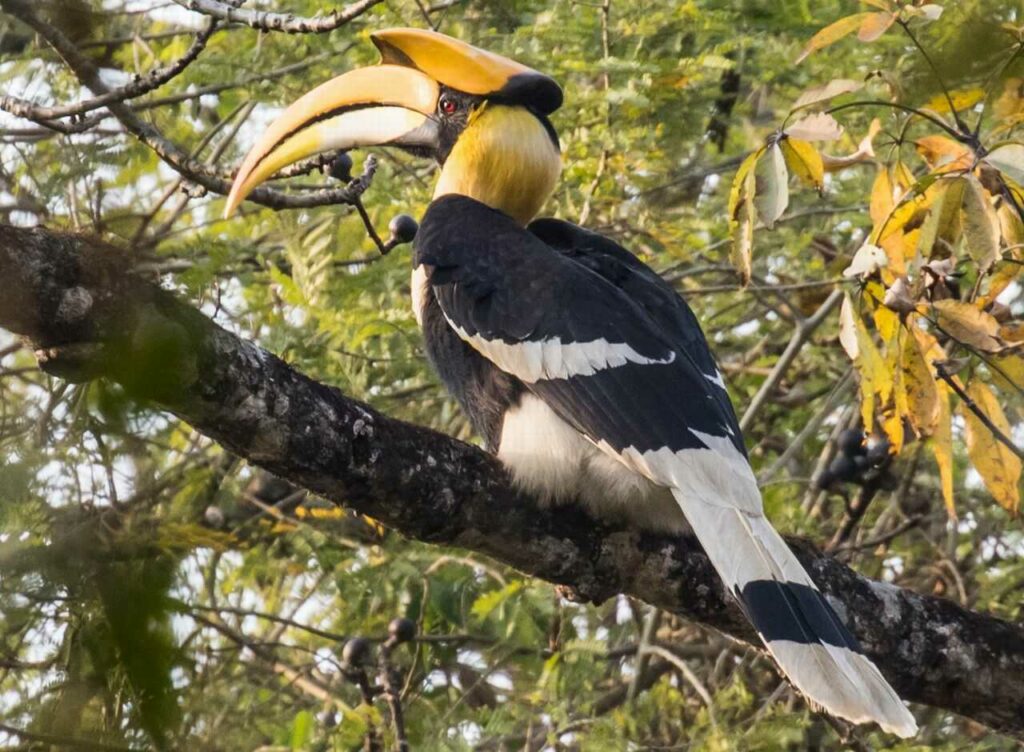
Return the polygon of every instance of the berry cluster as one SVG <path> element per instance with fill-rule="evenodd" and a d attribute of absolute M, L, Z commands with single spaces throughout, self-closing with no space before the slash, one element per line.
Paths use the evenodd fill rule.
<path fill-rule="evenodd" d="M 859 483 L 864 481 L 866 475 L 874 469 L 882 466 L 888 461 L 890 445 L 885 437 L 866 437 L 862 431 L 854 429 L 843 430 L 838 439 L 837 444 L 839 451 L 826 470 L 817 481 L 820 488 L 827 488 L 837 482 Z"/>

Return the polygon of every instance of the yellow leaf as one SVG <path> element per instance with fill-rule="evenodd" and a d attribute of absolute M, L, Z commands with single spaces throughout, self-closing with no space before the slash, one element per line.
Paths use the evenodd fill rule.
<path fill-rule="evenodd" d="M 889 390 L 892 400 L 891 404 L 885 406 L 881 423 L 882 429 L 889 439 L 892 453 L 897 454 L 902 450 L 904 442 L 904 417 L 909 414 L 909 404 L 902 364 L 903 356 L 902 347 L 892 347 L 887 350 L 885 361 L 885 375 L 889 384 Z"/>
<path fill-rule="evenodd" d="M 824 187 L 824 169 L 821 156 L 817 149 L 808 142 L 799 139 L 787 138 L 781 141 L 780 145 L 785 161 L 791 172 L 820 192 Z"/>
<path fill-rule="evenodd" d="M 859 314 L 854 311 L 852 301 L 847 294 L 844 298 L 840 313 L 840 342 L 853 362 L 860 376 L 861 396 L 861 409 L 863 425 L 869 427 L 873 425 L 874 409 L 874 395 L 878 394 L 882 403 L 886 402 L 891 393 L 892 382 L 887 373 L 885 363 L 863 322 Z"/>
<path fill-rule="evenodd" d="M 730 221 L 737 219 L 737 210 L 741 201 L 745 198 L 751 198 L 750 192 L 746 190 L 746 181 L 753 170 L 764 149 L 757 150 L 746 157 L 740 165 L 735 176 L 731 187 L 728 206 Z"/>
<path fill-rule="evenodd" d="M 922 225 L 917 244 L 918 252 L 925 258 L 933 258 L 936 241 L 940 239 L 952 246 L 960 235 L 960 210 L 966 183 L 962 177 L 943 179 L 936 182 L 936 195 L 929 208 L 927 217 Z"/>
<path fill-rule="evenodd" d="M 868 17 L 875 15 L 871 12 L 862 12 L 840 19 L 817 32 L 809 41 L 795 62 L 797 65 L 814 52 L 832 44 L 858 29 Z"/>
<path fill-rule="evenodd" d="M 884 34 L 894 22 L 897 14 L 890 12 L 867 13 L 868 17 L 864 19 L 859 28 L 858 35 L 859 40 L 863 42 L 870 42 L 874 41 Z"/>
<path fill-rule="evenodd" d="M 1000 327 L 999 333 L 1001 338 L 1009 342 L 1016 343 L 1024 342 L 1024 322 L 1017 321 L 1005 324 Z"/>
<path fill-rule="evenodd" d="M 934 433 L 931 440 L 931 445 L 939 471 L 943 499 L 949 516 L 955 519 L 956 513 L 953 486 L 953 459 L 950 396 L 950 389 L 945 383 L 939 382 L 937 386 L 937 419 Z"/>
<path fill-rule="evenodd" d="M 916 140 L 915 145 L 918 152 L 932 170 L 943 172 L 957 169 L 962 170 L 970 167 L 973 160 L 973 153 L 965 146 L 942 135 L 929 135 Z"/>
<path fill-rule="evenodd" d="M 995 120 L 1002 121 L 1024 110 L 1024 78 L 1012 77 L 1005 80 L 1003 92 L 993 103 L 992 110 Z"/>
<path fill-rule="evenodd" d="M 1007 246 L 1018 246 L 1024 242 L 1024 223 L 1012 206 L 1010 202 L 1002 202 L 997 211 L 1001 228 L 1001 234 Z"/>
<path fill-rule="evenodd" d="M 906 336 L 903 349 L 902 368 L 908 403 L 908 417 L 920 437 L 928 437 L 934 432 L 939 416 L 939 398 L 935 380 L 931 369 L 926 361 L 916 337 Z"/>
<path fill-rule="evenodd" d="M 963 233 L 968 253 L 978 264 L 980 273 L 985 273 L 999 257 L 1000 225 L 998 217 L 988 195 L 977 178 L 971 174 L 965 174 L 963 178 L 965 185 L 962 207 Z"/>
<path fill-rule="evenodd" d="M 965 111 L 984 99 L 986 92 L 981 88 L 955 90 L 949 93 L 954 109 L 958 112 Z M 925 108 L 941 114 L 950 112 L 950 105 L 944 92 L 935 96 L 924 105 Z"/>
<path fill-rule="evenodd" d="M 734 230 L 733 242 L 730 255 L 730 259 L 740 278 L 741 285 L 745 287 L 749 284 L 752 274 L 752 254 L 753 232 L 755 221 L 754 205 L 751 199 L 743 202 Z"/>
<path fill-rule="evenodd" d="M 872 187 L 870 198 L 869 211 L 872 222 L 878 227 L 882 224 L 892 211 L 895 205 L 895 191 L 888 168 L 883 165 L 879 167 L 878 173 Z"/>
<path fill-rule="evenodd" d="M 996 386 L 1011 395 L 1017 395 L 1024 386 L 1024 357 L 1016 354 L 1012 354 L 1004 356 L 993 357 L 989 363 L 992 379 Z"/>
<path fill-rule="evenodd" d="M 891 343 L 899 330 L 900 319 L 898 313 L 883 305 L 877 307 L 873 313 L 874 323 L 884 343 Z"/>
<path fill-rule="evenodd" d="M 959 342 L 984 352 L 998 352 L 1005 347 L 998 335 L 999 325 L 996 319 L 989 314 L 981 311 L 972 304 L 952 299 L 945 299 L 932 302 L 938 324 L 948 334 Z"/>
<path fill-rule="evenodd" d="M 964 403 L 960 408 L 966 424 L 966 441 L 969 458 L 997 502 L 1014 515 L 1018 512 L 1020 501 L 1018 485 L 1022 469 L 1021 460 L 1001 441 L 993 433 L 972 410 Z M 989 387 L 978 379 L 973 379 L 966 391 L 974 404 L 1005 437 L 1010 435 L 1009 424 L 994 394 Z"/>
<path fill-rule="evenodd" d="M 883 241 L 894 233 L 908 231 L 921 224 L 925 213 L 931 205 L 940 190 L 940 181 L 935 181 L 922 189 L 920 185 L 913 187 L 903 196 L 889 215 L 880 225 L 876 225 L 873 233 L 878 241 Z"/>
<path fill-rule="evenodd" d="M 748 285 L 752 271 L 752 245 L 755 220 L 754 197 L 756 186 L 755 167 L 765 149 L 759 149 L 747 157 L 740 166 L 732 185 L 729 200 L 729 220 L 733 241 L 730 252 L 730 259 L 737 271 L 744 286 Z"/>
<path fill-rule="evenodd" d="M 1003 261 L 996 264 L 995 269 L 988 279 L 987 291 L 983 297 L 979 299 L 983 304 L 987 305 L 993 301 L 1012 283 L 1018 280 L 1021 272 L 1021 264 L 1011 261 Z M 1010 339 L 1003 335 L 1005 339 Z"/>

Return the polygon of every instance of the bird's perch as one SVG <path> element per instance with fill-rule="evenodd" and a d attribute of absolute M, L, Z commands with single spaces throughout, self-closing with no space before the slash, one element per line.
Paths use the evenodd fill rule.
<path fill-rule="evenodd" d="M 231 451 L 299 485 L 381 521 L 411 538 L 472 549 L 545 580 L 572 587 L 581 597 L 596 602 L 622 592 L 750 643 L 756 638 L 744 618 L 725 597 L 719 579 L 695 542 L 598 525 L 572 509 L 542 511 L 511 487 L 499 463 L 480 450 L 433 431 L 387 417 L 335 389 L 313 381 L 273 355 L 223 330 L 191 307 L 128 271 L 127 259 L 117 249 L 80 237 L 0 225 L 0 326 L 31 340 L 46 371 L 75 381 L 103 377 L 122 383 L 130 393 L 172 412 Z M 792 544 L 805 566 L 896 689 L 906 699 L 953 711 L 1017 738 L 1024 738 L 1024 627 L 965 609 L 945 599 L 925 596 L 866 579 L 805 543 Z"/>

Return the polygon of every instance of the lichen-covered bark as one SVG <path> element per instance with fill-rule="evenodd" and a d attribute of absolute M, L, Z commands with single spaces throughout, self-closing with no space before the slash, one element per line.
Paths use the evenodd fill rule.
<path fill-rule="evenodd" d="M 570 586 L 583 598 L 596 602 L 622 592 L 749 642 L 755 637 L 736 607 L 725 599 L 721 584 L 696 542 L 601 525 L 570 508 L 543 510 L 512 488 L 498 463 L 480 450 L 430 430 L 394 420 L 328 386 L 313 381 L 274 356 L 224 331 L 192 308 L 128 272 L 125 260 L 116 249 L 82 238 L 0 225 L 0 276 L 5 282 L 0 301 L 0 326 L 31 339 L 46 370 L 76 381 L 104 376 L 177 415 L 246 459 L 317 493 L 376 518 L 413 539 L 469 548 L 554 583 Z M 963 714 L 996 729 L 1024 738 L 1024 628 L 944 601 L 866 579 L 804 542 L 795 542 L 798 555 L 902 697 Z"/>

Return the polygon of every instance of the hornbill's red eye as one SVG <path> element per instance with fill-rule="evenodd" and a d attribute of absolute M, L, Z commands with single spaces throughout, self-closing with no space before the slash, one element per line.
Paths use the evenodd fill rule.
<path fill-rule="evenodd" d="M 444 115 L 453 115 L 458 109 L 458 104 L 453 98 L 446 96 L 442 96 L 439 102 L 439 108 Z"/>

